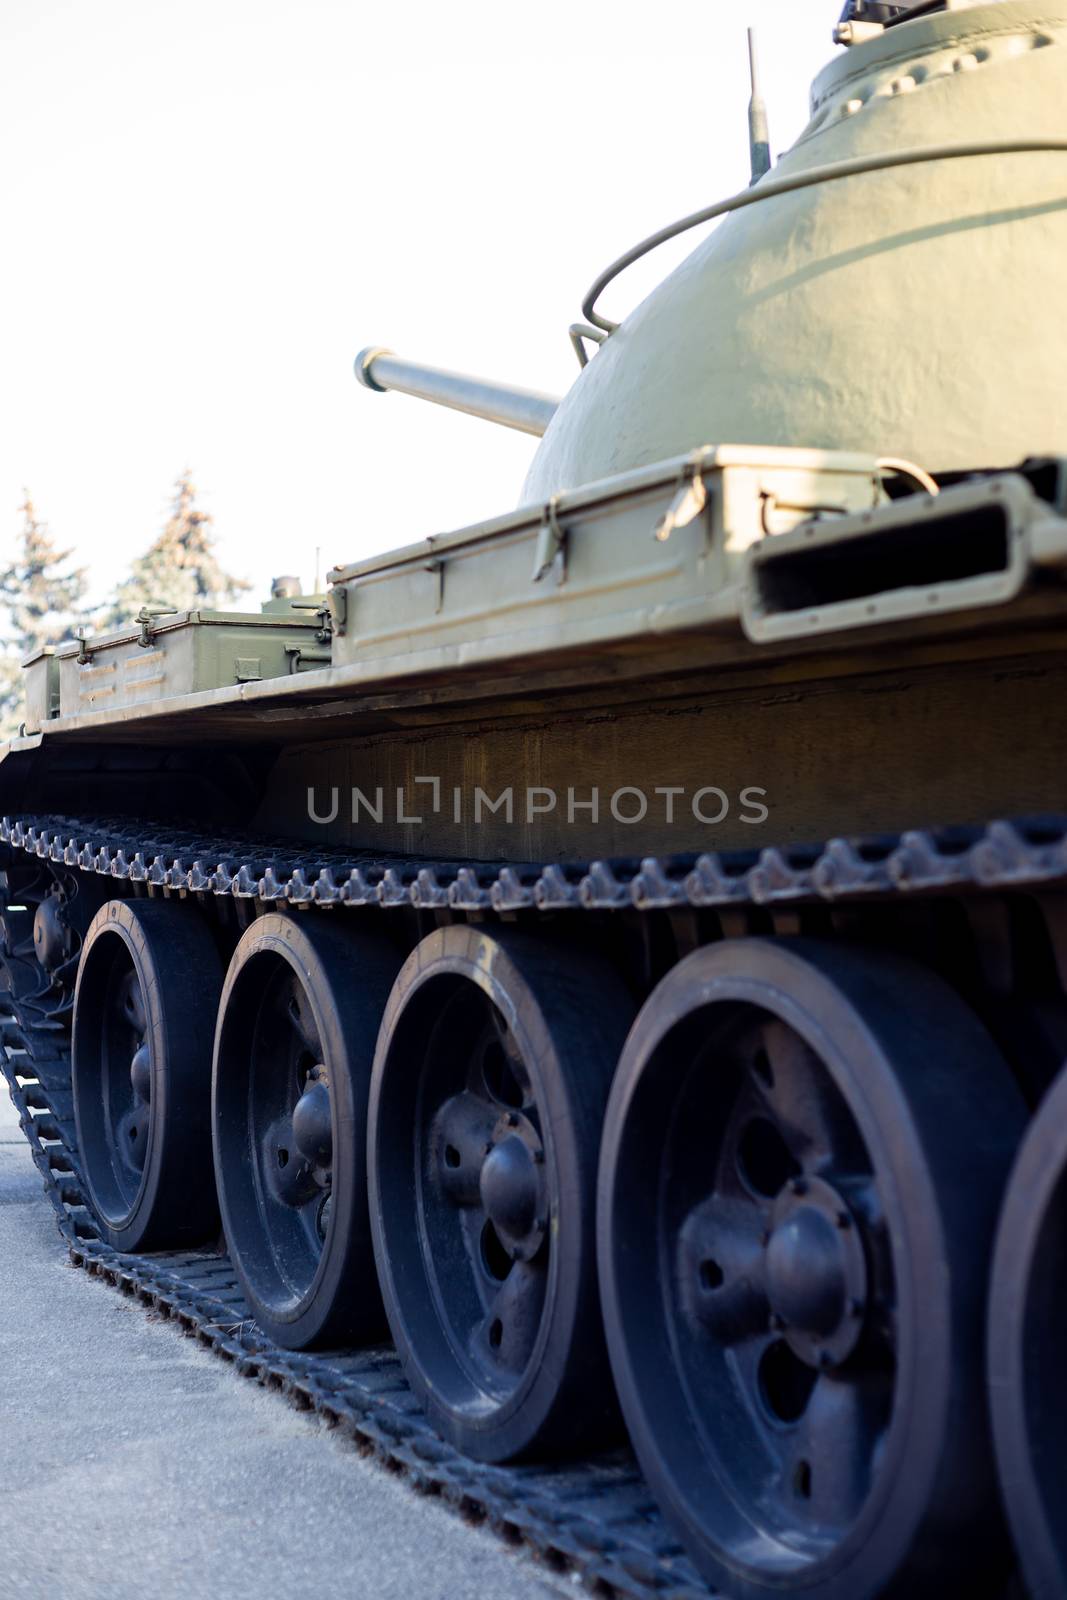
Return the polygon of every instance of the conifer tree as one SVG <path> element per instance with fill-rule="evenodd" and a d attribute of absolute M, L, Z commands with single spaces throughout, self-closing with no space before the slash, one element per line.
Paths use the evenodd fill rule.
<path fill-rule="evenodd" d="M 73 551 L 56 549 L 46 525 L 38 519 L 28 491 L 24 491 L 26 497 L 20 509 L 23 518 L 13 562 L 0 571 L 0 721 L 5 736 L 15 732 L 22 717 L 21 662 L 46 644 L 56 644 L 71 636 L 77 627 L 86 589 L 85 569 L 67 567 Z"/>
<path fill-rule="evenodd" d="M 188 469 L 177 478 L 171 512 L 165 526 L 146 552 L 132 563 L 130 574 L 119 586 L 101 621 L 103 626 L 118 627 L 132 619 L 145 606 L 180 611 L 198 608 L 217 609 L 232 603 L 236 596 L 250 587 L 247 582 L 225 572 L 215 554 L 211 514 L 200 509 L 196 502 L 196 489 Z"/>

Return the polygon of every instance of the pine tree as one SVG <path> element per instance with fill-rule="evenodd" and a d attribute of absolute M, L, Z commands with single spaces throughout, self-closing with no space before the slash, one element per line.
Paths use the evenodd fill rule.
<path fill-rule="evenodd" d="M 56 549 L 45 523 L 39 521 L 27 490 L 20 510 L 23 516 L 15 558 L 0 574 L 0 723 L 6 736 L 16 731 L 22 718 L 21 662 L 46 644 L 55 644 L 71 636 L 78 624 L 86 589 L 86 570 L 65 568 L 73 551 Z"/>
<path fill-rule="evenodd" d="M 196 489 L 188 469 L 177 479 L 171 513 L 167 522 L 148 550 L 132 563 L 130 576 L 120 584 L 100 623 L 106 627 L 117 627 L 132 620 L 143 607 L 181 611 L 199 608 L 220 609 L 233 602 L 237 595 L 251 587 L 246 581 L 224 572 L 214 553 L 213 517 L 196 505 Z"/>

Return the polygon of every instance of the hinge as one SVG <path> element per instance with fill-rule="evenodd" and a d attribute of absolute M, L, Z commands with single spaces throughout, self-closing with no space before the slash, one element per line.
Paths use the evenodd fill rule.
<path fill-rule="evenodd" d="M 170 606 L 164 606 L 151 609 L 145 604 L 134 620 L 139 624 L 140 630 L 138 645 L 143 648 L 151 648 L 155 637 L 154 621 L 158 616 L 174 615 L 174 608 Z"/>
<path fill-rule="evenodd" d="M 707 489 L 703 476 L 703 452 L 699 453 L 684 464 L 676 492 L 669 506 L 653 527 L 653 535 L 657 542 L 666 542 L 676 528 L 688 526 L 704 509 L 707 503 Z"/>
<path fill-rule="evenodd" d="M 307 610 L 313 612 L 320 621 L 314 637 L 319 644 L 329 643 L 335 628 L 333 610 L 331 604 L 332 596 L 319 601 L 307 601 L 296 599 L 289 601 L 293 610 Z"/>
<path fill-rule="evenodd" d="M 330 613 L 333 633 L 338 636 L 344 635 L 347 622 L 347 590 L 343 587 L 335 587 L 328 592 L 327 601 Z"/>
<path fill-rule="evenodd" d="M 558 520 L 559 495 L 553 495 L 543 508 L 542 520 L 537 539 L 532 576 L 532 582 L 539 582 L 558 560 L 559 566 L 559 583 L 563 583 L 566 578 L 567 554 L 567 531 Z"/>
<path fill-rule="evenodd" d="M 322 666 L 332 665 L 332 652 L 308 650 L 301 644 L 294 643 L 283 646 L 287 658 L 289 675 L 293 675 L 305 669 L 305 664 L 311 663 L 310 671 Z"/>
<path fill-rule="evenodd" d="M 445 563 L 441 557 L 435 557 L 425 563 L 425 570 L 436 578 L 436 588 L 434 609 L 436 614 L 440 614 L 443 608 L 444 599 Z"/>

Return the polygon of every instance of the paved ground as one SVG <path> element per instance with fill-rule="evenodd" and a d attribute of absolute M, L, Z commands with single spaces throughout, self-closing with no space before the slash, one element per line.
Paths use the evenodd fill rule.
<path fill-rule="evenodd" d="M 5 1091 L 0 1082 L 0 1597 L 4 1600 L 288 1600 L 542 1600 L 576 1591 L 433 1502 L 423 1500 L 275 1395 L 267 1394 L 182 1335 L 70 1265 Z"/>

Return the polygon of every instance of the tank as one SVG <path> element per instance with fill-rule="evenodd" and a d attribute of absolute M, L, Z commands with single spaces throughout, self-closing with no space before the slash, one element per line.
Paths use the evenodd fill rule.
<path fill-rule="evenodd" d="M 27 662 L 27 722 L 0 757 L 5 1074 L 75 1260 L 166 1310 L 238 1363 L 349 1430 L 394 1466 L 607 1592 L 789 1600 L 1067 1593 L 1064 1327 L 1067 1322 L 1067 807 L 1062 752 L 1067 735 L 1067 312 L 1060 282 L 1067 243 L 1067 5 L 1055 0 L 901 6 L 849 0 L 801 138 L 774 166 L 753 63 L 751 184 L 643 241 L 599 276 L 570 331 L 580 367 L 562 399 L 421 364 L 372 345 L 355 358 L 359 382 L 459 409 L 541 439 L 516 509 L 332 571 L 324 596 L 285 578 L 260 614 L 146 612 L 126 631 L 59 644 Z M 601 304 L 618 273 L 663 240 L 718 220 L 685 261 L 618 324 Z"/>

